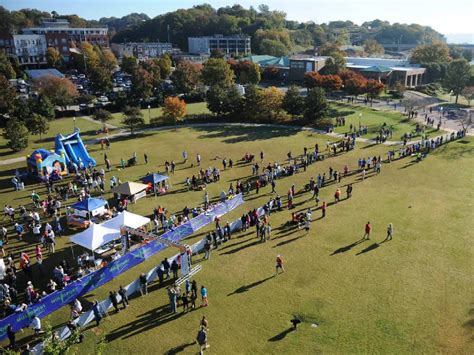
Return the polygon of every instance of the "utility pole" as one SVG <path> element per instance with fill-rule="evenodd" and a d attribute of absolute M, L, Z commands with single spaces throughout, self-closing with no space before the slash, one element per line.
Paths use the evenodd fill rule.
<path fill-rule="evenodd" d="M 168 23 L 167 27 L 167 31 L 168 43 L 171 43 L 170 38 L 170 26 Z"/>

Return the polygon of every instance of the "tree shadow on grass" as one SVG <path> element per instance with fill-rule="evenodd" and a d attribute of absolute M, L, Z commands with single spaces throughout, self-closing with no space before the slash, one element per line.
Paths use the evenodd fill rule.
<path fill-rule="evenodd" d="M 362 250 L 356 254 L 357 256 L 363 254 L 367 253 L 378 248 L 379 246 L 380 248 L 380 244 L 376 243 L 374 243 L 370 245 L 366 248 Z"/>
<path fill-rule="evenodd" d="M 274 342 L 278 341 L 283 340 L 286 336 L 287 335 L 295 330 L 293 327 L 291 327 L 287 329 L 272 337 L 267 340 L 270 342 Z"/>
<path fill-rule="evenodd" d="M 242 142 L 250 142 L 258 140 L 265 140 L 275 138 L 292 136 L 296 134 L 300 131 L 299 127 L 292 128 L 282 127 L 249 127 L 237 126 L 215 125 L 217 126 L 193 127 L 193 129 L 200 132 L 205 132 L 199 136 L 200 139 L 217 138 L 223 138 L 223 142 L 232 144 Z"/>
<path fill-rule="evenodd" d="M 244 285 L 236 289 L 236 290 L 226 296 L 231 296 L 231 295 L 243 293 L 248 291 L 253 288 L 262 284 L 276 276 L 273 275 L 261 280 L 259 280 L 257 281 L 247 285 Z"/>
<path fill-rule="evenodd" d="M 366 240 L 363 238 L 351 244 L 340 248 L 336 250 L 331 254 L 330 254 L 331 256 L 346 252 L 350 250 L 354 247 L 364 242 Z"/>

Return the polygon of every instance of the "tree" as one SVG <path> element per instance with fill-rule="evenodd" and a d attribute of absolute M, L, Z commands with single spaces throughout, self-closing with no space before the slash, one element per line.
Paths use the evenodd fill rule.
<path fill-rule="evenodd" d="M 261 113 L 262 93 L 262 89 L 261 89 L 255 85 L 250 85 L 246 87 L 243 106 L 243 110 L 248 118 L 254 117 L 258 117 Z"/>
<path fill-rule="evenodd" d="M 139 99 L 147 100 L 152 97 L 153 93 L 154 83 L 154 79 L 153 75 L 144 68 L 139 67 L 132 78 L 132 94 L 136 99 L 141 100 Z"/>
<path fill-rule="evenodd" d="M 229 87 L 234 84 L 234 80 L 235 76 L 229 65 L 226 61 L 222 59 L 211 58 L 204 63 L 202 74 L 202 79 L 204 84 L 210 86 L 219 85 L 225 88 Z"/>
<path fill-rule="evenodd" d="M 7 113 L 13 110 L 14 109 L 14 105 L 16 94 L 15 90 L 10 86 L 9 82 L 5 76 L 1 74 L 0 75 L 0 113 L 3 114 Z"/>
<path fill-rule="evenodd" d="M 341 77 L 337 75 L 322 75 L 321 78 L 321 86 L 325 91 L 330 92 L 340 90 L 343 84 Z"/>
<path fill-rule="evenodd" d="M 50 100 L 53 105 L 58 106 L 65 108 L 69 105 L 73 104 L 75 100 L 79 95 L 77 90 L 74 84 L 68 79 L 64 78 L 60 78 L 52 76 L 43 76 L 36 80 L 35 85 L 40 94 L 46 97 Z"/>
<path fill-rule="evenodd" d="M 178 121 L 184 117 L 186 113 L 186 105 L 185 101 L 175 96 L 169 96 L 164 100 L 164 104 L 162 109 L 165 117 L 169 118 L 173 121 L 176 127 Z"/>
<path fill-rule="evenodd" d="M 12 113 L 12 116 L 24 123 L 33 115 L 33 100 L 29 100 L 23 97 L 20 96 L 15 99 L 14 104 L 14 109 Z"/>
<path fill-rule="evenodd" d="M 288 31 L 281 29 L 282 30 L 274 29 L 258 29 L 253 37 L 252 43 L 257 53 L 261 54 L 277 56 L 282 56 L 287 55 L 291 51 L 292 47 L 291 39 Z"/>
<path fill-rule="evenodd" d="M 380 95 L 384 89 L 384 84 L 378 81 L 379 80 L 370 79 L 366 81 L 365 88 L 365 92 L 368 98 L 372 100 Z"/>
<path fill-rule="evenodd" d="M 201 82 L 201 78 L 202 64 L 195 64 L 187 61 L 183 61 L 178 64 L 176 68 L 171 75 L 171 79 L 178 92 L 188 94 L 196 90 Z"/>
<path fill-rule="evenodd" d="M 289 114 L 295 117 L 302 115 L 304 112 L 305 107 L 305 103 L 304 99 L 300 94 L 299 88 L 295 86 L 290 86 L 284 96 L 282 104 L 282 108 Z"/>
<path fill-rule="evenodd" d="M 145 123 L 142 112 L 141 111 L 139 107 L 134 107 L 126 106 L 124 110 L 123 115 L 122 123 L 127 126 L 130 130 L 131 135 L 133 135 L 136 128 L 140 127 L 141 126 Z"/>
<path fill-rule="evenodd" d="M 307 119 L 314 120 L 319 120 L 327 115 L 329 105 L 326 99 L 324 90 L 321 88 L 314 88 L 309 91 L 305 99 L 305 110 L 304 114 Z"/>
<path fill-rule="evenodd" d="M 345 69 L 345 64 L 344 53 L 340 50 L 338 45 L 334 43 L 328 43 L 321 47 L 320 51 L 320 55 L 331 57 L 326 60 L 325 65 L 321 71 L 324 74 L 338 74 Z"/>
<path fill-rule="evenodd" d="M 52 47 L 48 47 L 46 54 L 46 58 L 48 65 L 49 66 L 55 68 L 60 68 L 62 64 L 62 57 L 58 50 L 56 48 Z"/>
<path fill-rule="evenodd" d="M 463 89 L 461 94 L 466 100 L 469 106 L 471 105 L 471 101 L 474 100 L 474 86 L 468 86 Z"/>
<path fill-rule="evenodd" d="M 6 55 L 3 51 L 0 51 L 0 75 L 4 76 L 7 79 L 15 79 L 16 77 L 16 73 L 10 61 Z"/>
<path fill-rule="evenodd" d="M 40 115 L 45 117 L 48 120 L 53 120 L 55 117 L 55 112 L 54 107 L 50 100 L 46 96 L 42 95 L 40 96 L 39 96 L 37 100 L 32 99 L 33 101 L 31 105 L 32 108 L 34 112 Z"/>
<path fill-rule="evenodd" d="M 262 90 L 261 101 L 261 110 L 263 114 L 271 119 L 274 119 L 278 117 L 282 109 L 282 105 L 284 97 L 284 93 L 279 89 L 275 87 L 270 87 Z"/>
<path fill-rule="evenodd" d="M 445 43 L 439 42 L 434 42 L 436 43 L 421 45 L 413 49 L 410 59 L 411 63 L 416 63 L 420 64 L 427 63 L 439 63 L 448 62 L 452 59 L 449 55 L 449 47 Z"/>
<path fill-rule="evenodd" d="M 103 126 L 104 130 L 105 130 L 107 121 L 113 118 L 112 114 L 107 110 L 103 109 L 99 109 L 95 111 L 93 117 L 94 119 L 101 122 Z"/>
<path fill-rule="evenodd" d="M 264 53 L 265 55 L 276 56 L 276 57 L 283 56 L 287 55 L 289 53 L 289 49 L 283 43 L 276 40 L 267 39 L 263 39 L 261 43 L 260 44 L 260 53 Z"/>
<path fill-rule="evenodd" d="M 365 87 L 367 80 L 365 77 L 360 74 L 349 70 L 344 71 L 340 74 L 344 84 L 344 90 L 347 94 L 357 96 L 364 93 Z"/>
<path fill-rule="evenodd" d="M 450 91 L 456 96 L 455 102 L 457 105 L 459 96 L 462 92 L 465 87 L 470 83 L 471 79 L 471 68 L 468 62 L 464 59 L 458 59 L 450 62 L 448 69 L 446 78 L 443 83 L 445 88 Z"/>
<path fill-rule="evenodd" d="M 157 60 L 157 62 L 160 68 L 160 78 L 163 80 L 168 78 L 171 72 L 172 62 L 171 58 L 166 54 L 165 54 Z"/>
<path fill-rule="evenodd" d="M 379 44 L 379 42 L 373 39 L 367 39 L 364 43 L 363 42 L 364 50 L 369 56 L 379 56 L 384 54 L 384 48 L 383 46 Z"/>
<path fill-rule="evenodd" d="M 39 135 L 40 140 L 41 142 L 42 136 L 42 135 L 47 133 L 49 129 L 49 123 L 47 118 L 39 114 L 35 113 L 26 121 L 26 124 L 27 128 L 32 135 Z"/>
<path fill-rule="evenodd" d="M 232 60 L 228 62 L 236 77 L 237 82 L 243 85 L 254 84 L 258 84 L 261 79 L 260 69 L 258 65 L 250 61 L 240 61 Z"/>
<path fill-rule="evenodd" d="M 124 56 L 122 59 L 121 67 L 122 71 L 131 75 L 134 75 L 136 71 L 138 68 L 138 63 L 137 58 L 136 58 L 133 56 Z"/>
<path fill-rule="evenodd" d="M 223 106 L 226 97 L 226 93 L 224 89 L 219 85 L 215 85 L 210 87 L 206 94 L 206 99 L 208 110 L 218 116 L 225 113 Z"/>
<path fill-rule="evenodd" d="M 309 71 L 311 72 L 306 72 L 304 76 L 304 83 L 305 87 L 309 89 L 317 87 L 321 87 L 322 83 L 322 79 L 320 74 L 318 72 L 314 71 Z"/>
<path fill-rule="evenodd" d="M 24 123 L 16 119 L 13 118 L 8 121 L 4 130 L 3 136 L 7 141 L 7 146 L 14 151 L 20 151 L 28 147 L 29 132 Z"/>

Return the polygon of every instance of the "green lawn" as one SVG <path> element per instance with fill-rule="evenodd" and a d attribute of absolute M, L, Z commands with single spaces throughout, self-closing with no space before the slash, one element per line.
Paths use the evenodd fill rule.
<path fill-rule="evenodd" d="M 368 126 L 368 134 L 363 136 L 365 138 L 375 138 L 379 133 L 380 129 L 384 123 L 393 130 L 393 136 L 391 140 L 400 140 L 403 134 L 414 131 L 417 123 L 414 119 L 409 120 L 399 112 L 376 110 L 369 107 L 362 107 L 336 102 L 331 102 L 330 116 L 335 117 L 344 116 L 346 119 L 346 126 L 335 127 L 335 132 L 340 133 L 344 133 L 349 132 L 350 124 L 351 124 L 358 129 L 359 125 L 359 115 L 360 117 L 360 124 L 363 126 Z M 438 132 L 431 127 L 426 127 L 424 131 L 428 134 L 433 135 L 444 133 L 442 132 Z"/>
<path fill-rule="evenodd" d="M 290 218 L 290 211 L 274 212 L 270 218 L 273 229 L 272 240 L 264 244 L 257 243 L 254 232 L 235 234 L 230 242 L 213 251 L 210 261 L 193 260 L 202 263 L 203 269 L 196 277 L 198 285 L 207 285 L 211 306 L 187 314 L 169 315 L 166 310 L 167 292 L 153 283 L 148 296 L 132 299 L 128 310 L 110 316 L 98 327 L 88 327 L 84 344 L 78 346 L 77 353 L 94 353 L 101 336 L 107 340 L 105 354 L 156 353 L 196 353 L 198 347 L 193 345 L 200 319 L 204 314 L 209 320 L 209 354 L 272 353 L 310 354 L 319 353 L 473 353 L 472 244 L 474 189 L 474 139 L 468 138 L 443 147 L 416 165 L 408 158 L 384 165 L 381 174 L 360 181 L 358 176 L 343 178 L 340 184 L 332 184 L 322 189 L 321 200 L 332 202 L 335 188 L 354 181 L 353 197 L 329 207 L 326 219 L 320 219 L 320 210 L 314 211 L 311 231 L 305 237 L 303 231 L 285 229 L 285 224 Z M 148 171 L 162 171 L 165 159 L 180 162 L 182 149 L 188 150 L 190 162 L 178 165 L 178 169 L 171 179 L 173 190 L 180 190 L 185 178 L 197 172 L 197 167 L 189 167 L 197 153 L 202 154 L 204 166 L 219 166 L 223 156 L 236 161 L 247 152 L 265 152 L 265 162 L 283 161 L 289 150 L 295 155 L 302 152 L 304 146 L 325 145 L 329 137 L 296 130 L 216 126 L 163 131 L 114 141 L 108 154 L 113 164 L 137 151 L 140 165 L 109 173 L 120 177 L 123 181 L 136 179 Z M 354 169 L 358 158 L 385 154 L 388 148 L 382 145 L 370 146 L 359 144 L 355 150 L 310 166 L 307 171 L 277 181 L 277 192 L 284 197 L 293 182 L 299 191 L 312 176 L 328 171 L 329 166 L 341 171 L 346 163 Z M 159 203 L 173 212 L 202 203 L 203 192 L 178 192 L 157 198 L 149 197 L 132 206 L 131 211 L 148 216 Z M 176 254 L 176 250 L 168 249 L 83 298 L 83 304 L 87 310 L 92 300 L 105 298 L 110 289 L 127 284 L 159 263 L 164 256 Z M 0 194 L 4 203 L 20 204 L 29 202 L 26 196 L 34 187 L 44 196 L 42 186 L 28 186 L 26 192 L 11 192 L 9 181 L 16 165 L 3 167 Z M 250 165 L 238 165 L 231 170 L 223 171 L 220 183 L 207 186 L 210 196 L 215 197 L 230 184 L 251 174 Z M 247 196 L 245 204 L 226 216 L 223 220 L 232 220 L 251 208 L 263 205 L 271 197 L 267 186 L 257 195 Z M 70 258 L 69 242 L 64 237 L 58 241 L 59 252 L 44 262 L 50 267 L 63 258 Z M 295 199 L 297 211 L 315 207 L 309 193 L 301 193 Z M 69 312 L 66 307 L 43 320 L 55 325 L 68 320 Z M 280 253 L 286 262 L 286 273 L 274 278 L 274 258 Z M 374 226 L 372 240 L 360 242 L 365 224 L 369 219 Z M 386 225 L 394 222 L 395 234 L 393 241 L 383 243 Z M 295 314 L 304 321 L 296 332 L 289 332 L 289 321 Z M 98 146 L 90 147 L 91 155 L 102 164 L 103 153 Z M 14 241 L 8 248 L 24 247 L 28 244 Z M 151 161 L 145 166 L 141 158 L 145 151 Z M 32 331 L 26 330 L 19 337 L 28 340 Z M 187 243 L 197 242 L 200 236 L 191 236 Z M 35 285 L 46 281 L 37 278 Z M 29 236 L 29 248 L 34 249 Z"/>
<path fill-rule="evenodd" d="M 186 110 L 186 114 L 189 115 L 209 113 L 206 102 L 200 102 L 196 103 L 187 104 Z M 142 111 L 146 123 L 150 123 L 150 118 L 161 117 L 162 115 L 162 108 L 152 108 L 149 110 L 144 108 Z M 112 120 L 108 121 L 111 125 L 118 126 L 123 126 L 122 121 L 123 113 L 114 113 Z"/>

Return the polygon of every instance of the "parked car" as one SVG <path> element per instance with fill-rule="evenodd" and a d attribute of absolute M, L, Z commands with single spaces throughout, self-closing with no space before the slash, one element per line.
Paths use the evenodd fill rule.
<path fill-rule="evenodd" d="M 86 75 L 84 74 L 80 74 L 79 73 L 78 78 L 83 79 L 87 78 L 86 77 Z"/>
<path fill-rule="evenodd" d="M 98 96 L 98 101 L 103 102 L 108 102 L 109 100 L 107 96 L 103 95 L 99 97 Z"/>
<path fill-rule="evenodd" d="M 83 86 L 78 84 L 77 86 L 76 84 L 76 89 L 78 90 L 82 90 L 85 88 Z"/>

